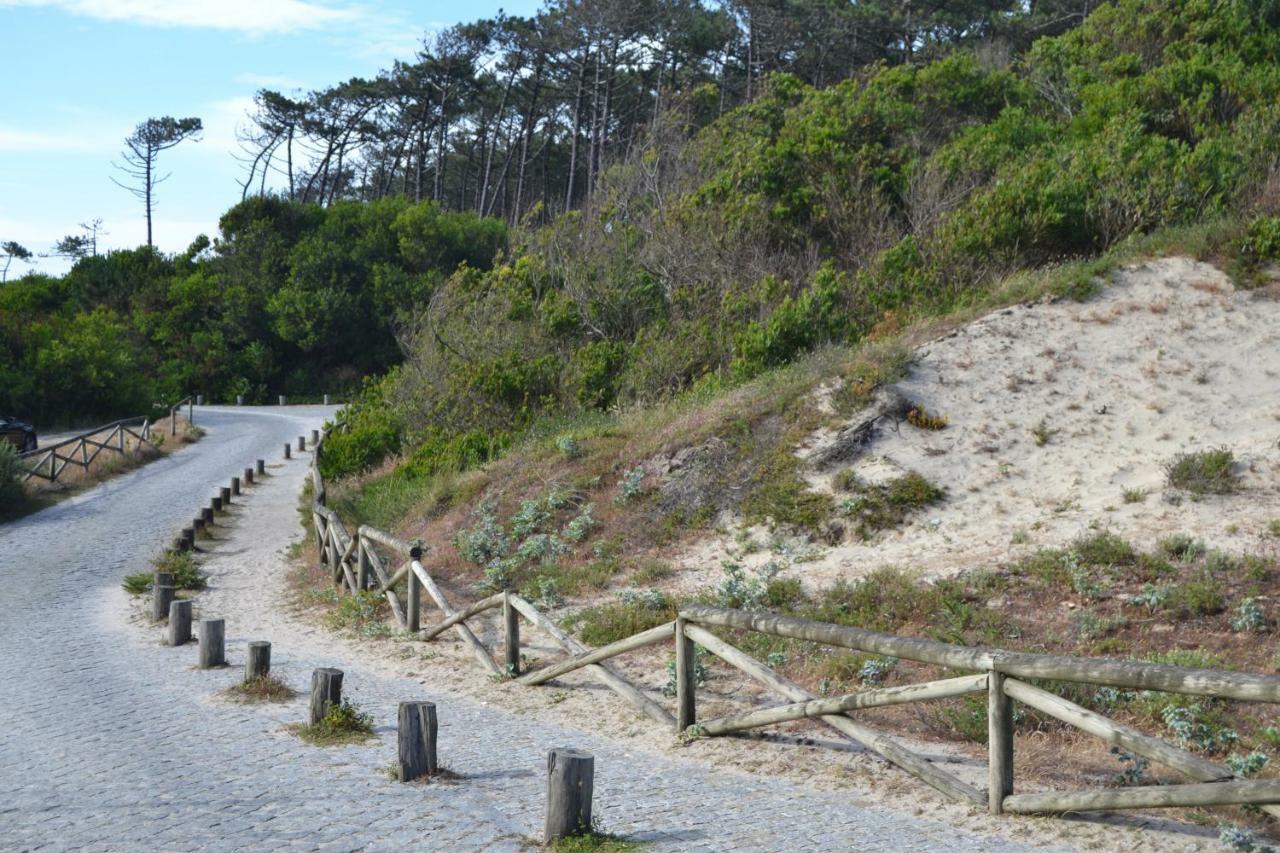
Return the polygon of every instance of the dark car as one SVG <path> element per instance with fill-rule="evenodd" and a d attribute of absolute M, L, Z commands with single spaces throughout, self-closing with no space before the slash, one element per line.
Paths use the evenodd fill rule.
<path fill-rule="evenodd" d="M 37 432 L 31 425 L 11 417 L 0 415 L 0 440 L 9 442 L 21 452 L 26 452 L 36 450 L 38 446 Z"/>

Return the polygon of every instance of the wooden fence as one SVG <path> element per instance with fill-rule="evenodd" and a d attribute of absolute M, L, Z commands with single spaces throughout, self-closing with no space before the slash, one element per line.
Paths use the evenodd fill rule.
<path fill-rule="evenodd" d="M 20 479 L 25 482 L 33 477 L 55 482 L 70 465 L 86 470 L 104 450 L 124 456 L 129 450 L 130 438 L 137 442 L 132 451 L 138 454 L 144 445 L 155 448 L 151 441 L 151 423 L 148 417 L 140 417 L 113 422 L 46 447 L 24 453 L 20 457 L 26 470 Z"/>
<path fill-rule="evenodd" d="M 423 547 L 365 525 L 351 533 L 338 515 L 326 506 L 317 445 L 312 460 L 314 534 L 324 564 L 332 570 L 334 581 L 352 593 L 372 589 L 386 597 L 400 626 L 428 640 L 451 629 L 466 643 L 488 676 L 509 677 L 531 687 L 582 668 L 647 716 L 689 737 L 713 737 L 799 719 L 819 720 L 951 798 L 997 814 L 1063 812 L 1255 804 L 1280 817 L 1280 779 L 1239 779 L 1229 768 L 1099 714 L 1028 682 L 1034 680 L 1159 691 L 1224 699 L 1280 703 L 1280 677 L 1099 658 L 1071 657 L 962 646 L 759 612 L 690 604 L 681 608 L 676 620 L 596 649 L 585 648 L 518 594 L 502 591 L 456 611 L 422 563 Z M 1013 702 L 1018 702 L 1108 743 L 1188 776 L 1193 783 L 1014 794 Z M 820 698 L 737 648 L 723 637 L 748 631 L 935 665 L 956 673 L 949 678 L 916 684 L 868 689 L 842 696 Z M 850 715 L 856 710 L 970 695 L 986 694 L 988 712 L 988 781 L 983 791 Z M 695 646 L 700 646 L 786 699 L 787 704 L 704 720 L 697 719 Z M 618 655 L 670 640 L 675 650 L 676 715 L 627 680 L 606 661 Z M 520 671 L 520 617 L 553 639 L 570 657 L 526 674 Z M 503 666 L 465 624 L 472 618 L 499 607 L 503 612 Z M 420 623 L 421 591 L 425 590 L 444 618 L 426 629 Z M 406 580 L 406 600 L 401 602 L 395 587 Z"/>

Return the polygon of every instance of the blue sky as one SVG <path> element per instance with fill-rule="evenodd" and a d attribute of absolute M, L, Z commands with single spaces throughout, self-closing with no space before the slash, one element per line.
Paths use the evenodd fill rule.
<path fill-rule="evenodd" d="M 5 84 L 5 108 L 0 113 L 0 240 L 16 240 L 37 252 L 46 252 L 59 237 L 78 232 L 77 224 L 100 216 L 108 233 L 98 248 L 132 247 L 146 242 L 142 204 L 111 181 L 123 140 L 140 120 L 154 116 L 199 116 L 206 126 L 200 142 L 188 142 L 162 155 L 161 167 L 173 176 L 158 187 L 154 226 L 157 246 L 167 252 L 182 251 L 199 233 L 215 234 L 218 215 L 239 199 L 235 132 L 255 91 L 264 87 L 286 90 L 317 88 L 355 76 L 371 76 L 397 59 L 410 59 L 425 34 L 454 23 L 490 16 L 502 8 L 510 14 L 529 15 L 539 7 L 537 0 L 362 0 L 0 0 L 0 78 Z M 65 261 L 40 258 L 34 269 L 55 274 L 65 271 Z"/>

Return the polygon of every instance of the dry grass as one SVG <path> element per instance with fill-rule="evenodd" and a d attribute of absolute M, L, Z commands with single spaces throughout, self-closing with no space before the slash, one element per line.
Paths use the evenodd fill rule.
<path fill-rule="evenodd" d="M 273 673 L 241 682 L 226 689 L 222 694 L 227 698 L 244 704 L 273 703 L 289 702 L 299 694 Z"/>

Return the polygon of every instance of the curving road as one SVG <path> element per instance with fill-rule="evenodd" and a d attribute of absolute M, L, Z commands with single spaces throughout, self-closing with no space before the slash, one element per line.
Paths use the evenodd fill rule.
<path fill-rule="evenodd" d="M 313 665 L 343 666 L 362 706 L 376 713 L 381 741 L 372 746 L 317 750 L 280 733 L 282 722 L 299 717 L 300 704 L 276 710 L 212 703 L 207 698 L 238 675 L 194 671 L 194 649 L 165 649 L 103 614 L 121 606 L 120 577 L 141 567 L 227 479 L 257 458 L 278 460 L 283 443 L 318 426 L 331 410 L 301 407 L 284 409 L 201 409 L 196 421 L 209 431 L 203 441 L 0 531 L 0 849 L 182 850 L 371 849 L 519 849 L 538 829 L 542 796 L 541 758 L 547 747 L 571 743 L 597 752 L 597 812 L 607 825 L 668 849 L 825 849 L 868 845 L 920 849 L 1013 849 L 1007 843 L 976 837 L 938 823 L 861 805 L 848 794 L 822 793 L 774 779 L 745 776 L 630 750 L 627 744 L 526 719 L 461 697 L 433 696 L 419 684 L 378 675 L 349 660 L 313 660 L 276 645 L 273 664 L 300 685 Z M 442 701 L 441 746 L 468 771 L 460 785 L 396 785 L 380 771 L 391 761 L 395 701 L 415 697 Z M 291 507 L 306 464 L 296 460 L 245 498 L 242 513 L 275 512 L 287 529 L 283 541 L 300 533 Z M 230 656 L 234 663 L 245 639 L 229 617 Z"/>

